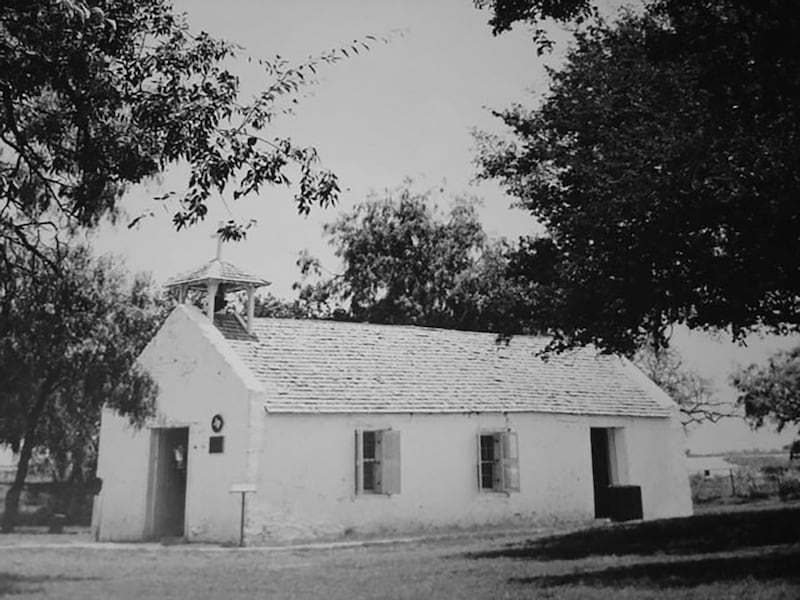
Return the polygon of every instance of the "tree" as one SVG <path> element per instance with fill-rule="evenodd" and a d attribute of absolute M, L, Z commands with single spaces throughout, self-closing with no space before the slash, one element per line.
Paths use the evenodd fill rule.
<path fill-rule="evenodd" d="M 705 422 L 715 423 L 726 417 L 740 417 L 731 403 L 717 399 L 715 391 L 709 381 L 685 366 L 679 354 L 671 348 L 641 348 L 632 359 L 643 372 L 678 404 L 682 415 L 683 426 Z"/>
<path fill-rule="evenodd" d="M 258 318 L 284 318 L 303 319 L 324 318 L 327 313 L 315 311 L 312 306 L 301 298 L 289 301 L 277 297 L 270 293 L 263 295 L 256 295 L 254 305 L 254 316 Z"/>
<path fill-rule="evenodd" d="M 19 461 L 15 478 L 6 496 L 2 527 L 5 532 L 13 529 L 18 512 L 18 502 L 34 449 L 45 448 L 54 458 L 72 461 L 75 479 L 81 476 L 96 434 L 102 406 L 108 405 L 138 424 L 152 413 L 156 388 L 154 382 L 134 361 L 164 317 L 164 308 L 154 297 L 146 280 L 139 278 L 129 286 L 123 269 L 110 258 L 94 259 L 86 247 L 67 248 L 62 246 L 58 251 L 40 249 L 36 252 L 6 247 L 2 256 L 0 286 L 0 363 L 3 369 L 3 385 L 0 389 L 0 442 L 19 452 Z M 43 267 L 45 263 L 57 265 L 58 270 Z"/>
<path fill-rule="evenodd" d="M 769 358 L 767 365 L 752 364 L 734 373 L 731 378 L 732 383 L 739 393 L 738 400 L 745 410 L 745 415 L 754 427 L 762 427 L 767 420 L 773 422 L 779 432 L 787 425 L 800 425 L 800 346 L 788 351 L 779 351 Z"/>
<path fill-rule="evenodd" d="M 555 334 L 555 347 L 593 343 L 604 349 L 629 354 L 649 343 L 665 346 L 671 324 L 730 331 L 735 339 L 763 327 L 781 333 L 800 327 L 800 206 L 795 202 L 800 188 L 800 124 L 800 55 L 796 46 L 800 25 L 792 3 L 778 0 L 748 5 L 730 0 L 710 0 L 697 3 L 653 2 L 643 15 L 626 14 L 613 24 L 595 22 L 579 33 L 562 69 L 551 72 L 552 89 L 541 105 L 530 110 L 519 105 L 495 114 L 511 129 L 511 139 L 479 134 L 480 177 L 495 178 L 547 228 L 547 236 L 533 245 L 530 260 L 552 276 L 548 286 L 536 290 L 550 295 L 531 299 L 532 303 L 551 307 L 547 320 Z"/>
<path fill-rule="evenodd" d="M 234 198 L 259 191 L 264 184 L 290 184 L 291 167 L 296 167 L 298 182 L 296 197 L 298 210 L 304 214 L 314 205 L 326 206 L 336 201 L 339 190 L 336 176 L 320 167 L 316 151 L 287 139 L 269 138 L 268 127 L 279 115 L 290 113 L 298 88 L 313 82 L 318 65 L 334 62 L 367 44 L 356 42 L 349 48 L 333 50 L 294 67 L 278 56 L 271 60 L 256 60 L 264 68 L 265 88 L 251 101 L 241 98 L 239 78 L 228 69 L 243 52 L 234 44 L 190 31 L 183 15 L 175 15 L 169 0 L 13 0 L 0 7 L 0 197 L 0 239 L 33 249 L 46 227 L 56 231 L 65 226 L 93 227 L 103 215 L 115 215 L 124 190 L 178 163 L 188 164 L 190 174 L 185 191 L 164 195 L 180 200 L 172 221 L 179 230 L 205 218 L 212 193 L 227 194 Z M 243 237 L 247 224 L 230 221 L 219 228 L 225 239 Z"/>
<path fill-rule="evenodd" d="M 512 281 L 505 277 L 508 259 L 504 242 L 489 243 L 476 214 L 474 204 L 464 199 L 457 200 L 446 215 L 430 202 L 430 193 L 413 192 L 410 181 L 395 190 L 387 191 L 384 198 L 372 197 L 324 228 L 325 233 L 343 264 L 343 272 L 337 275 L 325 273 L 317 259 L 304 254 L 299 261 L 306 285 L 297 284 L 302 302 L 320 316 L 378 323 L 392 323 L 490 331 L 519 330 L 509 322 L 513 317 L 512 308 L 519 294 Z M 313 276 L 320 278 L 315 284 L 306 282 Z"/>
<path fill-rule="evenodd" d="M 597 11 L 592 0 L 472 0 L 477 8 L 489 8 L 493 14 L 489 21 L 494 35 L 498 35 L 511 29 L 514 24 L 519 21 L 526 23 L 535 27 L 532 32 L 534 41 L 540 54 L 547 50 L 551 49 L 553 44 L 543 26 L 543 22 L 550 20 L 562 24 L 580 24 L 596 16 Z"/>

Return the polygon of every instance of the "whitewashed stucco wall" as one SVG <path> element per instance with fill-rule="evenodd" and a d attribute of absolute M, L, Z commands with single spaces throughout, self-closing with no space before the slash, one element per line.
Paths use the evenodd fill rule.
<path fill-rule="evenodd" d="M 660 427 L 629 427 L 627 433 L 631 483 L 636 484 L 646 481 L 650 483 L 642 488 L 643 513 L 645 519 L 685 516 L 693 513 L 688 468 L 686 458 L 686 437 L 680 420 L 678 408 L 674 407 L 672 418 L 663 420 Z"/>
<path fill-rule="evenodd" d="M 506 524 L 592 519 L 594 511 L 589 427 L 625 427 L 628 483 L 642 486 L 644 518 L 688 515 L 691 509 L 680 431 L 675 429 L 673 419 L 584 417 L 541 414 L 417 415 L 310 415 L 268 414 L 264 418 L 258 492 L 249 499 L 247 536 L 250 543 L 377 533 L 408 533 L 442 527 L 465 527 L 482 524 Z M 401 432 L 402 460 L 402 492 L 395 496 L 355 495 L 354 430 L 392 428 Z M 480 492 L 477 486 L 477 436 L 481 430 L 509 429 L 518 433 L 521 492 L 508 494 Z"/>
<path fill-rule="evenodd" d="M 104 408 L 101 418 L 97 474 L 104 482 L 99 495 L 94 498 L 92 525 L 95 538 L 103 540 L 137 540 L 142 538 L 144 531 L 148 476 L 148 458 L 150 447 L 150 438 L 148 434 L 131 426 L 126 418 L 121 417 L 114 411 Z"/>
<path fill-rule="evenodd" d="M 149 472 L 151 427 L 189 427 L 185 533 L 189 540 L 226 542 L 238 541 L 240 512 L 239 496 L 228 493 L 232 484 L 252 480 L 256 469 L 259 443 L 259 427 L 250 428 L 251 410 L 260 416 L 263 412 L 263 396 L 259 385 L 233 352 L 226 352 L 227 346 L 219 333 L 195 308 L 180 306 L 173 312 L 140 357 L 140 361 L 158 384 L 157 416 L 142 430 L 134 431 L 127 427 L 125 421 L 110 411 L 104 412 L 101 428 L 98 473 L 103 480 L 103 488 L 96 502 L 94 520 L 98 538 L 104 540 L 141 539 L 146 536 L 147 481 Z M 210 435 L 225 435 L 223 454 L 209 454 L 208 442 Z M 224 429 L 218 434 L 211 431 L 212 416 L 218 413 L 224 417 Z"/>

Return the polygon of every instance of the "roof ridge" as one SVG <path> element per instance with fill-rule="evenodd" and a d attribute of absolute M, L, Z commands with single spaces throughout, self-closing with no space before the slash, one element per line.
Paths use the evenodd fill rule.
<path fill-rule="evenodd" d="M 446 332 L 483 336 L 491 336 L 498 337 L 507 335 L 500 332 L 469 330 L 418 324 L 402 323 L 375 323 L 367 321 L 354 321 L 330 319 L 300 318 L 290 317 L 254 317 L 254 324 L 276 321 L 284 322 L 315 323 L 323 323 L 338 326 L 358 326 L 371 328 L 411 329 L 421 331 Z M 549 340 L 553 336 L 519 333 L 509 335 L 509 340 L 516 338 L 543 340 Z"/>

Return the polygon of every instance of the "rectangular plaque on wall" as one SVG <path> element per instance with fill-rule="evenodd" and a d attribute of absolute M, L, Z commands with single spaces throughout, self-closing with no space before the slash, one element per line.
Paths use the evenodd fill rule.
<path fill-rule="evenodd" d="M 211 454 L 224 453 L 224 436 L 211 436 L 209 439 L 209 453 Z"/>

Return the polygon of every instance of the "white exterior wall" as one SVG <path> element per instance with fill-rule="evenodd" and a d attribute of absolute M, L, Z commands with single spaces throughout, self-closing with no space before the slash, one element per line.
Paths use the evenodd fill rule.
<path fill-rule="evenodd" d="M 642 485 L 643 516 L 645 519 L 674 517 L 691 515 L 693 511 L 686 454 L 686 440 L 677 405 L 670 419 L 653 420 L 661 426 L 639 427 L 632 426 L 626 429 L 630 470 L 630 484 Z"/>
<path fill-rule="evenodd" d="M 455 527 L 592 519 L 595 514 L 589 427 L 623 427 L 627 469 L 623 469 L 621 482 L 642 486 L 644 518 L 686 515 L 692 512 L 679 423 L 672 419 L 605 418 L 513 413 L 468 415 L 300 415 L 272 414 L 264 416 L 258 492 L 249 498 L 247 540 L 252 543 L 379 533 L 411 533 L 443 527 Z M 355 494 L 355 429 L 388 429 L 401 431 L 402 491 L 398 495 Z M 517 432 L 519 448 L 520 492 L 508 494 L 478 491 L 477 473 L 479 432 L 508 429 Z"/>
<path fill-rule="evenodd" d="M 144 533 L 148 477 L 148 459 L 150 447 L 149 431 L 136 429 L 130 425 L 127 419 L 119 416 L 115 411 L 104 409 L 101 418 L 97 475 L 104 482 L 100 492 L 94 499 L 92 525 L 95 539 L 112 540 L 141 540 Z"/>
<path fill-rule="evenodd" d="M 102 491 L 96 501 L 93 519 L 97 538 L 101 540 L 135 540 L 146 538 L 147 485 L 149 476 L 151 427 L 189 427 L 186 503 L 185 534 L 189 540 L 227 542 L 239 541 L 240 496 L 229 493 L 231 485 L 252 480 L 256 468 L 259 444 L 258 427 L 250 429 L 251 410 L 259 415 L 263 413 L 263 395 L 258 384 L 233 353 L 225 354 L 226 343 L 213 339 L 221 334 L 193 307 L 179 307 L 171 315 L 139 359 L 158 384 L 157 416 L 147 427 L 138 431 L 127 426 L 127 420 L 105 410 L 101 424 L 98 475 L 103 481 Z M 224 435 L 224 454 L 208 454 L 208 438 L 212 435 Z M 211 418 L 218 413 L 224 417 L 224 427 L 219 434 L 211 432 Z"/>

